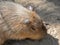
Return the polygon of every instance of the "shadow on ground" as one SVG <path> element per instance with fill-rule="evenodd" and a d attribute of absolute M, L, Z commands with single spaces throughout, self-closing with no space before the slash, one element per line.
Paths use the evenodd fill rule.
<path fill-rule="evenodd" d="M 48 36 L 41 40 L 37 41 L 29 40 L 30 39 L 22 40 L 10 40 L 4 41 L 6 42 L 2 45 L 60 45 L 58 43 L 58 39 L 55 38 L 50 35 L 48 35 Z"/>

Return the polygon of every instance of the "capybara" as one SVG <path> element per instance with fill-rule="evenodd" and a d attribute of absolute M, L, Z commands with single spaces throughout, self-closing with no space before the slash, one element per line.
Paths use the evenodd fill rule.
<path fill-rule="evenodd" d="M 38 40 L 44 38 L 47 34 L 47 30 L 44 25 L 42 19 L 37 15 L 39 14 L 37 14 L 33 11 L 29 10 L 25 8 L 19 4 L 12 2 L 5 1 L 1 1 L 0 4 L 0 45 L 2 45 L 4 42 L 5 41 L 8 39 L 15 39 L 19 40 L 29 38 L 29 39 Z"/>

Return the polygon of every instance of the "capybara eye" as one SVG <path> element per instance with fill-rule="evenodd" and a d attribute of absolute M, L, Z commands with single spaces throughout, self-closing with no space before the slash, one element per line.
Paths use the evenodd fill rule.
<path fill-rule="evenodd" d="M 29 24 L 30 22 L 31 21 L 27 18 L 28 19 L 24 19 L 23 22 L 25 24 Z"/>
<path fill-rule="evenodd" d="M 33 27 L 30 28 L 35 31 L 36 29 Z"/>

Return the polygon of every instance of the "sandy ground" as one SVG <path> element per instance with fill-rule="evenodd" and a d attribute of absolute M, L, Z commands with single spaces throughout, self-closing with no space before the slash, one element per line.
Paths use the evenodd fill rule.
<path fill-rule="evenodd" d="M 48 34 L 49 34 L 58 40 L 58 42 L 57 40 L 58 44 L 55 42 L 52 43 L 55 43 L 52 45 L 56 45 L 54 44 L 56 43 L 57 45 L 60 45 L 60 24 L 53 24 L 46 27 L 48 27 L 48 32 L 47 30 Z M 54 40 L 53 38 L 52 40 Z"/>

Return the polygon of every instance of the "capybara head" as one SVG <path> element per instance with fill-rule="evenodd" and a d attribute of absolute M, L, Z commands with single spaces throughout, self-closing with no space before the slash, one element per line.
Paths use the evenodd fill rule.
<path fill-rule="evenodd" d="M 0 30 L 2 32 L 5 32 L 1 34 L 5 35 L 5 38 L 7 38 L 7 39 L 26 39 L 26 38 L 29 38 L 29 39 L 41 39 L 44 38 L 46 35 L 47 34 L 47 30 L 44 25 L 42 19 L 39 16 L 38 14 L 36 14 L 36 12 L 32 11 L 25 8 L 24 7 L 18 4 L 12 2 L 7 2 L 7 1 L 5 1 L 0 3 L 0 15 L 3 21 L 4 20 L 4 22 L 3 23 L 6 25 L 3 25 L 3 27 L 1 28 L 2 30 Z M 6 27 L 5 29 L 4 27 Z M 1 25 L 2 26 L 2 25 Z M 3 29 L 2 28 L 3 28 Z M 7 29 L 7 30 L 6 30 Z"/>

